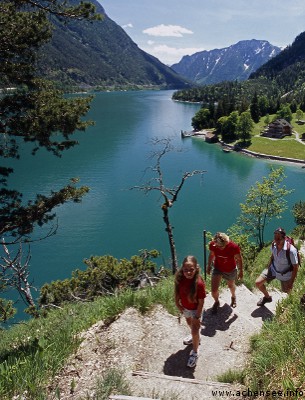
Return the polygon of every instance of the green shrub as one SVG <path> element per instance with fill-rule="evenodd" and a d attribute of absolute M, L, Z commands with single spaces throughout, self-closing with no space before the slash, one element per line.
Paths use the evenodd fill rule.
<path fill-rule="evenodd" d="M 138 286 L 143 275 L 148 276 L 152 279 L 161 275 L 167 275 L 168 271 L 165 270 L 157 271 L 157 265 L 150 259 L 159 257 L 159 252 L 155 250 L 150 251 L 142 250 L 139 255 L 133 256 L 130 260 L 124 259 L 119 260 L 110 255 L 104 256 L 92 256 L 84 261 L 87 266 L 86 270 L 76 270 L 72 272 L 72 278 L 68 279 L 55 281 L 50 284 L 45 284 L 41 289 L 39 301 L 40 306 L 46 306 L 51 305 L 59 306 L 65 302 L 72 302 L 82 300 L 91 301 L 98 296 L 113 294 L 116 291 L 128 287 L 134 288 Z"/>

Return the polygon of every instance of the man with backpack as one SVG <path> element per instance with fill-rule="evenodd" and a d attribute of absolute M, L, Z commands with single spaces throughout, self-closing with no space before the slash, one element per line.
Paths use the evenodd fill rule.
<path fill-rule="evenodd" d="M 299 262 L 298 252 L 296 248 L 293 244 L 293 240 L 286 236 L 286 231 L 282 228 L 277 228 L 274 232 L 274 239 L 272 243 L 271 250 L 272 252 L 268 268 L 265 269 L 257 279 L 255 283 L 257 288 L 263 293 L 264 297 L 259 300 L 257 304 L 258 306 L 262 306 L 266 303 L 272 302 L 272 298 L 267 291 L 265 283 L 268 283 L 274 279 L 278 279 L 281 283 L 282 291 L 288 293 L 291 291 L 298 272 Z"/>

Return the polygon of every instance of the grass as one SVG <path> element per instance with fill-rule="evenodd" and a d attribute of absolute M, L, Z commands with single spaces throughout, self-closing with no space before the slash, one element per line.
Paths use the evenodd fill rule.
<path fill-rule="evenodd" d="M 163 304 L 168 311 L 175 314 L 176 310 L 173 298 L 173 279 L 169 278 L 164 280 L 154 288 L 149 288 L 139 291 L 128 290 L 116 296 L 101 297 L 90 303 L 67 304 L 64 308 L 52 311 L 47 318 L 33 319 L 27 322 L 14 326 L 10 329 L 1 332 L 0 347 L 0 400 L 10 400 L 17 394 L 26 393 L 27 400 L 44 400 L 46 396 L 46 386 L 51 381 L 64 365 L 68 357 L 75 352 L 80 343 L 78 334 L 87 329 L 98 321 L 103 320 L 107 323 L 128 307 L 135 307 L 143 313 L 147 311 L 155 304 Z M 60 399 L 60 393 L 54 393 L 55 398 Z"/>
<path fill-rule="evenodd" d="M 303 144 L 295 140 L 295 133 L 290 137 L 286 137 L 282 139 L 271 139 L 259 136 L 260 135 L 266 124 L 264 123 L 265 117 L 262 117 L 258 123 L 254 125 L 254 128 L 252 133 L 251 144 L 247 149 L 254 152 L 275 156 L 305 160 L 305 142 Z M 305 130 L 305 125 L 298 125 L 295 114 L 293 114 L 293 118 L 291 123 L 294 131 L 298 132 L 300 139 Z M 276 116 L 274 115 L 270 115 L 270 121 Z"/>
<path fill-rule="evenodd" d="M 277 156 L 298 159 L 305 159 L 305 146 L 292 138 L 276 139 L 271 139 L 259 137 L 253 137 L 251 140 L 251 145 L 247 148 L 248 150 L 260 153 Z"/>
<path fill-rule="evenodd" d="M 217 377 L 217 378 L 219 382 L 232 383 L 232 384 L 236 382 L 243 383 L 245 379 L 245 374 L 246 374 L 245 370 L 243 370 L 229 369 L 229 370 L 222 374 Z"/>
<path fill-rule="evenodd" d="M 118 394 L 127 396 L 132 394 L 131 389 L 125 377 L 124 371 L 113 369 L 111 369 L 105 373 L 105 375 L 97 380 L 96 385 L 94 400 L 108 400 L 111 394 Z M 89 394 L 86 397 L 80 400 L 88 400 L 92 399 Z"/>
<path fill-rule="evenodd" d="M 252 338 L 252 356 L 250 364 L 246 372 L 247 379 L 249 387 L 256 391 L 259 387 L 265 390 L 289 390 L 296 391 L 297 388 L 301 388 L 305 391 L 304 385 L 305 377 L 305 358 L 304 351 L 305 339 L 303 334 L 305 326 L 305 315 L 304 310 L 300 305 L 300 297 L 304 290 L 303 281 L 304 277 L 304 273 L 302 270 L 299 279 L 303 282 L 298 285 L 290 296 L 282 301 L 281 305 L 278 307 L 276 317 L 273 321 L 265 324 L 261 333 Z"/>

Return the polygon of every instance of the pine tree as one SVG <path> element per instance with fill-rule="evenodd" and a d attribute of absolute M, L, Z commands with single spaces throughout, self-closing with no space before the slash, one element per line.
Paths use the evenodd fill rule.
<path fill-rule="evenodd" d="M 258 97 L 256 91 L 255 93 L 252 100 L 250 105 L 250 109 L 251 117 L 255 123 L 258 123 L 260 119 L 260 113 L 258 101 Z"/>
<path fill-rule="evenodd" d="M 33 155 L 42 147 L 57 156 L 78 143 L 70 138 L 76 130 L 82 131 L 93 122 L 83 120 L 90 106 L 91 98 L 65 98 L 63 93 L 54 87 L 50 82 L 40 79 L 36 70 L 36 56 L 40 48 L 51 38 L 52 28 L 48 18 L 50 14 L 54 17 L 80 19 L 96 19 L 93 4 L 87 3 L 73 6 L 51 0 L 39 0 L 35 2 L 28 0 L 2 0 L 0 4 L 0 19 L 1 33 L 0 56 L 0 153 L 3 165 L 0 165 L 0 232 L 2 239 L 2 254 L 0 258 L 0 292 L 4 291 L 8 288 L 15 288 L 21 297 L 30 307 L 29 312 L 35 314 L 35 307 L 28 278 L 29 272 L 28 265 L 29 255 L 25 263 L 22 262 L 22 242 L 31 240 L 31 235 L 35 227 L 45 224 L 55 217 L 54 208 L 70 200 L 75 202 L 79 201 L 88 190 L 87 186 L 76 188 L 77 179 L 72 179 L 64 188 L 51 192 L 48 196 L 40 194 L 24 203 L 22 194 L 18 188 L 10 188 L 8 179 L 14 171 L 9 165 L 9 161 L 20 157 L 20 147 L 26 142 L 31 144 Z M 15 311 L 12 301 L 0 298 L 0 321 L 6 321 L 13 316 Z M 13 257 L 10 246 L 19 242 L 18 255 Z M 56 232 L 55 225 L 46 236 Z"/>
<path fill-rule="evenodd" d="M 62 152 L 77 144 L 71 137 L 76 130 L 84 131 L 92 122 L 82 120 L 89 109 L 92 98 L 65 98 L 63 93 L 54 87 L 50 82 L 40 79 L 36 70 L 36 56 L 39 48 L 51 38 L 52 28 L 48 18 L 51 13 L 55 17 L 81 19 L 95 19 L 100 17 L 94 15 L 94 6 L 88 2 L 72 7 L 56 1 L 41 1 L 33 2 L 21 0 L 11 1 L 1 1 L 0 8 L 1 40 L 0 51 L 0 116 L 0 132 L 1 136 L 0 151 L 2 159 L 11 159 L 19 157 L 19 147 L 24 142 L 32 143 L 32 150 L 34 155 L 40 148 L 44 148 L 59 157 Z M 62 189 L 45 196 L 37 194 L 36 198 L 26 203 L 22 202 L 22 194 L 16 189 L 8 188 L 8 178 L 13 172 L 13 168 L 7 166 L 0 166 L 1 181 L 0 196 L 1 201 L 0 212 L 0 233 L 8 243 L 10 235 L 16 241 L 33 232 L 35 224 L 41 225 L 54 218 L 52 211 L 55 207 L 69 200 L 80 201 L 81 197 L 89 190 L 85 187 L 76 188 L 75 180 Z"/>

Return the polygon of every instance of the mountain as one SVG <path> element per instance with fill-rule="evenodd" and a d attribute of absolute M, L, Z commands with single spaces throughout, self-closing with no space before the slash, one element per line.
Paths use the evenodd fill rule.
<path fill-rule="evenodd" d="M 298 70 L 303 63 L 303 68 L 304 70 L 305 56 L 305 31 L 296 37 L 292 45 L 288 46 L 279 54 L 264 64 L 254 72 L 250 75 L 250 79 L 261 77 L 273 78 L 288 70 L 293 70 L 297 66 Z"/>
<path fill-rule="evenodd" d="M 262 66 L 254 73 L 250 75 L 249 80 L 257 81 L 258 79 L 273 82 L 273 85 L 277 85 L 281 92 L 283 98 L 288 102 L 294 102 L 301 105 L 299 106 L 304 112 L 305 108 L 305 98 L 304 94 L 305 78 L 305 31 L 297 36 L 292 44 L 284 49 L 282 52 Z"/>
<path fill-rule="evenodd" d="M 184 56 L 179 63 L 172 65 L 171 68 L 179 74 L 197 84 L 203 85 L 212 84 L 224 81 L 242 81 L 248 79 L 251 73 L 255 71 L 262 65 L 281 52 L 280 48 L 272 45 L 267 41 L 251 39 L 253 40 L 244 40 L 225 48 L 198 52 L 190 56 Z"/>
<path fill-rule="evenodd" d="M 87 87 L 97 86 L 107 88 L 125 87 L 130 89 L 134 87 L 157 87 L 169 89 L 183 88 L 188 86 L 188 82 L 169 67 L 163 64 L 156 58 L 141 50 L 131 39 L 124 30 L 108 17 L 103 8 L 96 0 L 92 0 L 98 13 L 103 15 L 103 21 L 70 21 L 66 23 L 52 17 L 54 27 L 52 41 L 43 48 L 39 55 L 39 70 L 42 75 L 52 80 L 58 81 L 62 84 Z"/>

